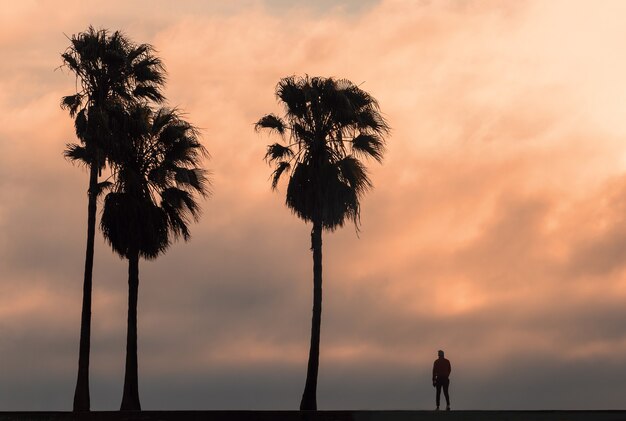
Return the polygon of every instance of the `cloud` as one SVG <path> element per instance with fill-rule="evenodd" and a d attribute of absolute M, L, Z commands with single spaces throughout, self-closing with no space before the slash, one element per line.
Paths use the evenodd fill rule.
<path fill-rule="evenodd" d="M 0 295 L 1 405 L 2 409 L 69 409 L 75 377 L 85 236 L 87 173 L 62 159 L 64 144 L 74 140 L 71 120 L 58 106 L 60 98 L 74 90 L 74 78 L 58 68 L 69 35 L 92 25 L 124 30 L 134 41 L 153 43 L 170 72 L 165 95 L 199 127 L 212 157 L 205 165 L 213 171 L 214 191 L 188 244 L 178 243 L 155 262 L 141 262 L 139 310 L 140 391 L 145 409 L 296 409 L 304 380 L 311 307 L 310 229 L 284 207 L 284 186 L 273 194 L 269 185 L 270 168 L 261 160 L 270 137 L 255 134 L 252 125 L 262 114 L 281 111 L 273 94 L 277 80 L 290 74 L 330 75 L 349 78 L 377 98 L 393 129 L 384 164 L 367 163 L 375 188 L 364 198 L 360 235 L 351 226 L 324 236 L 324 304 L 319 396 L 320 408 L 405 409 L 432 407 L 429 371 L 437 349 L 445 349 L 453 364 L 452 391 L 456 409 L 616 408 L 621 405 L 625 342 L 621 308 L 626 296 L 624 249 L 624 98 L 621 92 L 626 60 L 618 54 L 624 34 L 622 2 L 557 1 L 504 3 L 491 1 L 417 2 L 390 0 L 375 3 L 285 7 L 283 2 L 249 2 L 227 6 L 217 2 L 188 2 L 185 6 L 70 2 L 62 15 L 52 3 L 20 2 L 3 12 L 0 37 L 6 59 L 0 67 Z M 99 237 L 96 245 L 92 347 L 92 401 L 95 409 L 116 409 L 121 395 L 126 315 L 126 267 Z"/>

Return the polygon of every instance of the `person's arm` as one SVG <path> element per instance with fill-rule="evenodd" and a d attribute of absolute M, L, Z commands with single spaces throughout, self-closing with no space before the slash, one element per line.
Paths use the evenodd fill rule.
<path fill-rule="evenodd" d="M 451 372 L 451 364 L 448 360 L 448 365 L 447 369 L 448 367 L 447 373 L 448 371 L 448 377 L 450 376 Z"/>
<path fill-rule="evenodd" d="M 433 365 L 432 380 L 434 383 L 436 379 L 436 371 L 437 361 L 435 361 Z"/>

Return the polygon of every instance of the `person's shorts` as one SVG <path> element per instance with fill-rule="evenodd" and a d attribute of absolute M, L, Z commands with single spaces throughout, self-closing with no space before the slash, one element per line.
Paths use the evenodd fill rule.
<path fill-rule="evenodd" d="M 435 384 L 438 386 L 449 386 L 449 378 L 440 378 L 442 379 L 437 378 Z"/>

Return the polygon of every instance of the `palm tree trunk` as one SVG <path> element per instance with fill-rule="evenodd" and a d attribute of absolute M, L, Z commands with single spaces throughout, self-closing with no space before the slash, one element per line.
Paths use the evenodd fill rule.
<path fill-rule="evenodd" d="M 319 222 L 314 222 L 311 234 L 311 239 L 313 255 L 313 279 L 314 283 L 313 300 L 313 308 L 310 349 L 305 387 L 300 406 L 300 410 L 317 410 L 316 393 L 319 362 L 320 331 L 321 323 L 322 301 L 322 224 Z"/>
<path fill-rule="evenodd" d="M 84 274 L 83 293 L 80 333 L 78 374 L 74 397 L 73 406 L 73 411 L 90 411 L 89 376 L 90 340 L 92 285 L 92 278 L 94 250 L 96 217 L 98 170 L 96 165 L 91 165 L 90 172 L 88 196 L 88 212 L 87 241 Z"/>
<path fill-rule="evenodd" d="M 129 277 L 128 281 L 129 285 L 128 315 L 127 324 L 127 337 L 125 375 L 121 410 L 141 410 L 138 389 L 138 371 L 137 348 L 137 309 L 138 295 L 139 273 L 139 255 L 138 251 L 130 252 L 129 263 Z"/>

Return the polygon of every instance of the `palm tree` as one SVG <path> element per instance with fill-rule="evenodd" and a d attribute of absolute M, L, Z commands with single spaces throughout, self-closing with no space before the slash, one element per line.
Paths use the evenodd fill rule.
<path fill-rule="evenodd" d="M 322 293 L 322 230 L 332 231 L 343 226 L 346 220 L 353 221 L 358 230 L 360 215 L 360 199 L 365 191 L 372 187 L 365 167 L 359 158 L 373 158 L 381 163 L 384 151 L 384 137 L 389 131 L 389 127 L 379 111 L 378 103 L 375 99 L 348 80 L 307 76 L 299 78 L 293 76 L 281 79 L 276 88 L 276 96 L 286 109 L 284 118 L 271 114 L 265 115 L 255 125 L 255 130 L 268 129 L 281 135 L 286 144 L 275 143 L 267 147 L 266 160 L 275 166 L 272 176 L 272 189 L 276 189 L 281 176 L 288 174 L 286 204 L 291 211 L 306 222 L 312 223 L 311 238 L 311 249 L 313 253 L 313 310 L 310 347 L 305 387 L 300 406 L 300 410 L 317 410 L 316 394 L 319 360 Z"/>
<path fill-rule="evenodd" d="M 161 103 L 164 98 L 159 89 L 165 80 L 164 69 L 159 58 L 154 56 L 152 47 L 147 44 L 136 45 L 118 30 L 111 34 L 105 29 L 96 30 L 91 25 L 87 30 L 71 37 L 70 45 L 62 55 L 63 66 L 75 74 L 77 81 L 77 93 L 62 98 L 61 106 L 69 111 L 71 117 L 75 118 L 75 131 L 81 145 L 69 144 L 65 152 L 67 158 L 86 165 L 89 170 L 87 240 L 84 275 L 80 336 L 78 374 L 73 405 L 74 411 L 90 411 L 89 373 L 92 275 L 96 219 L 97 197 L 103 186 L 98 184 L 98 177 L 106 162 L 108 150 L 116 140 L 114 115 L 136 100 L 150 100 Z"/>
<path fill-rule="evenodd" d="M 188 226 L 191 220 L 197 220 L 200 210 L 194 194 L 205 196 L 208 192 L 208 182 L 205 171 L 199 167 L 201 157 L 206 155 L 206 150 L 199 142 L 196 129 L 190 124 L 182 119 L 176 110 L 160 109 L 154 112 L 148 106 L 137 106 L 128 114 L 127 127 L 128 139 L 112 158 L 116 179 L 111 192 L 106 195 L 101 220 L 101 230 L 114 251 L 127 260 L 129 265 L 128 278 L 129 289 L 127 341 L 124 385 L 121 410 L 141 410 L 138 389 L 137 336 L 137 310 L 139 275 L 139 258 L 154 259 L 166 251 L 174 238 L 182 237 L 186 242 L 190 237 Z"/>

